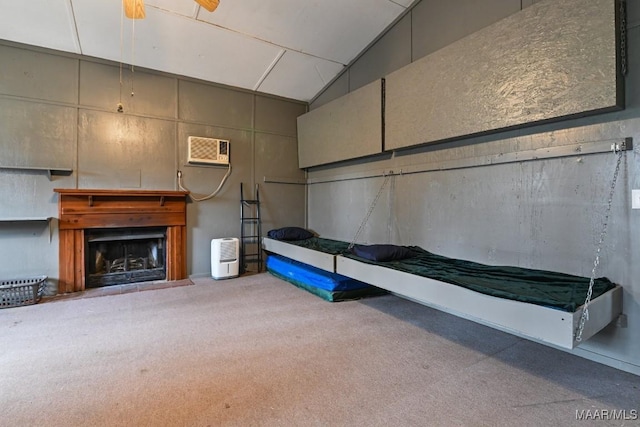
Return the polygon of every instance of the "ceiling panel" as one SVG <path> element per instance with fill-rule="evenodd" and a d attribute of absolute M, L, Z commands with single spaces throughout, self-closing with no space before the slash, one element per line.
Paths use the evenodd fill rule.
<path fill-rule="evenodd" d="M 309 101 L 329 82 L 343 69 L 343 65 L 315 57 L 303 54 L 293 51 L 286 51 L 272 69 L 257 89 L 258 91 L 306 101 Z"/>
<path fill-rule="evenodd" d="M 290 49 L 346 64 L 359 53 L 399 15 L 403 12 L 406 8 L 388 0 L 326 0 L 320 1 L 276 0 L 244 0 L 240 2 L 221 2 L 215 13 L 209 13 L 205 10 L 201 10 L 198 19 L 255 37 Z"/>
<path fill-rule="evenodd" d="M 320 1 L 278 0 L 222 0 L 216 11 L 210 13 L 191 0 L 145 0 L 146 19 L 134 21 L 124 18 L 121 0 L 0 0 L 0 39 L 76 53 L 171 73 L 305 101 L 310 100 L 383 31 L 412 4 L 414 0 L 327 0 Z"/>
<path fill-rule="evenodd" d="M 185 16 L 192 18 L 196 17 L 199 9 L 199 5 L 195 1 L 191 0 L 145 0 L 145 6 L 154 7 L 177 14 Z"/>
<path fill-rule="evenodd" d="M 104 0 L 97 1 L 89 0 L 72 0 L 73 7 L 77 30 L 80 41 L 80 47 L 83 54 L 111 60 L 121 60 L 120 48 L 121 22 L 125 21 L 121 18 L 122 12 L 122 8 L 120 2 L 114 1 L 109 2 Z M 135 21 L 127 21 L 131 23 Z"/>
<path fill-rule="evenodd" d="M 166 11 L 150 7 L 146 8 L 146 18 L 142 20 L 125 20 L 124 24 L 122 52 L 120 45 L 120 2 L 102 1 L 100 13 L 95 15 L 96 7 L 95 0 L 74 0 L 77 21 L 84 54 L 163 71 L 245 88 L 256 86 L 281 49 L 277 47 L 243 35 L 223 30 L 205 23 L 193 21 Z M 105 38 L 103 34 L 111 34 L 111 38 Z"/>
<path fill-rule="evenodd" d="M 2 39 L 44 47 L 69 52 L 80 53 L 75 31 L 72 12 L 69 0 L 32 0 L 26 1 L 0 0 L 0 39 Z"/>

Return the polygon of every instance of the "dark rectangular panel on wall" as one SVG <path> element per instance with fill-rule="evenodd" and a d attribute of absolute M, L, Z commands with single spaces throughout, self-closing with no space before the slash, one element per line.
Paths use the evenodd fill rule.
<path fill-rule="evenodd" d="M 367 156 L 382 152 L 382 79 L 371 83 L 330 102 L 318 108 L 298 117 L 298 151 L 299 167 L 304 168 Z"/>
<path fill-rule="evenodd" d="M 542 1 L 431 54 L 389 75 L 386 79 L 385 151 L 544 122 L 623 108 L 623 80 L 619 78 L 616 19 L 618 2 L 614 0 L 549 0 Z"/>

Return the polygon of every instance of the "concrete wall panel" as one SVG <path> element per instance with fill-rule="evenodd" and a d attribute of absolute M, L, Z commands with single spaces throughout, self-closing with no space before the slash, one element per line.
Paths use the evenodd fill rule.
<path fill-rule="evenodd" d="M 147 72 L 137 69 L 132 73 L 130 67 L 122 66 L 122 85 L 120 78 L 120 67 L 108 64 L 80 61 L 80 104 L 87 107 L 95 107 L 108 111 L 116 111 L 120 102 L 126 113 L 168 118 L 177 118 L 176 104 L 177 94 L 177 79 Z M 133 90 L 134 96 L 130 96 Z"/>
<path fill-rule="evenodd" d="M 79 118 L 78 151 L 79 172 L 78 170 L 79 188 L 129 188 L 162 189 L 174 188 L 175 151 L 166 148 L 173 147 L 176 133 L 175 122 L 171 121 L 145 118 L 115 113 L 81 110 Z"/>
<path fill-rule="evenodd" d="M 41 52 L 4 45 L 0 45 L 0 58 L 2 58 L 2 65 L 0 69 L 0 94 L 19 96 L 29 98 L 66 103 L 76 103 L 78 98 L 78 59 L 48 54 Z"/>
<path fill-rule="evenodd" d="M 253 94 L 243 92 L 201 83 L 181 80 L 179 84 L 178 117 L 184 121 L 204 123 L 210 125 L 245 128 L 249 129 L 253 124 Z"/>
<path fill-rule="evenodd" d="M 76 108 L 11 99 L 0 99 L 0 151 L 2 155 L 0 159 L 0 166 L 15 166 L 53 168 L 72 168 L 75 163 L 75 150 Z"/>
<path fill-rule="evenodd" d="M 45 222 L 0 222 L 0 258 L 3 264 L 9 266 L 8 268 L 3 267 L 0 279 L 4 280 L 16 278 L 32 278 L 44 275 L 49 276 L 47 287 L 45 293 L 51 295 L 57 292 L 57 280 L 55 274 L 50 273 L 58 270 L 58 249 L 57 234 L 55 230 L 55 222 L 50 226 Z"/>
<path fill-rule="evenodd" d="M 300 103 L 299 104 L 274 98 L 260 96 L 256 96 L 255 115 L 255 129 L 259 131 L 270 132 L 296 137 L 297 133 L 296 119 L 307 111 L 306 104 Z"/>
<path fill-rule="evenodd" d="M 379 40 L 369 49 L 353 64 L 349 70 L 349 90 L 353 91 L 383 77 L 391 72 L 411 63 L 412 59 L 411 44 L 412 31 L 411 22 L 411 15 L 407 14 Z M 379 58 L 384 58 L 383 62 Z"/>
<path fill-rule="evenodd" d="M 305 177 L 304 172 L 297 168 L 297 142 L 296 138 L 267 134 L 257 133 L 256 138 L 256 164 L 255 168 L 256 180 L 260 187 L 260 194 L 262 210 L 263 224 L 265 232 L 270 229 L 288 226 L 305 226 L 306 219 L 305 212 L 305 199 L 306 189 L 304 185 L 295 184 L 296 181 L 304 183 Z"/>
<path fill-rule="evenodd" d="M 344 72 L 334 81 L 326 88 L 317 97 L 310 106 L 311 110 L 315 109 L 323 105 L 348 93 L 349 91 L 349 82 L 350 68 Z"/>
<path fill-rule="evenodd" d="M 422 0 L 411 11 L 413 25 L 412 30 L 412 52 L 414 61 L 438 50 L 460 39 L 521 10 L 521 0 L 487 0 L 480 2 L 472 0 L 457 0 L 445 2 L 434 0 Z"/>

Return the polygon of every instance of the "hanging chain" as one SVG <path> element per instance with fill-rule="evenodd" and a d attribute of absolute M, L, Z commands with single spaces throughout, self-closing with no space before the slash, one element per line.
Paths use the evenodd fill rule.
<path fill-rule="evenodd" d="M 392 231 L 394 221 L 393 208 L 395 200 L 395 184 L 396 180 L 394 175 L 390 181 L 389 188 L 389 192 L 387 208 L 388 208 L 387 219 L 387 242 L 391 243 Z"/>
<path fill-rule="evenodd" d="M 383 191 L 389 180 L 392 175 L 390 174 L 385 176 L 385 178 L 375 198 L 363 220 L 360 225 L 353 239 L 349 245 L 348 250 L 352 249 L 358 239 L 374 209 Z"/>
<path fill-rule="evenodd" d="M 620 51 L 621 71 L 622 75 L 627 75 L 627 35 L 626 28 L 627 24 L 626 19 L 626 1 L 622 0 L 624 1 L 620 1 Z"/>
<path fill-rule="evenodd" d="M 619 147 L 614 145 L 614 150 L 618 155 L 616 166 L 610 188 L 605 215 L 596 251 L 596 254 L 592 270 L 586 298 L 583 307 L 582 313 L 577 330 L 575 339 L 578 343 L 582 341 L 582 336 L 585 324 L 589 318 L 588 307 L 591 301 L 596 274 L 596 270 L 600 262 L 600 254 L 602 245 L 607 232 L 609 218 L 612 206 L 613 197 L 622 159 L 623 153 L 626 154 L 625 142 Z"/>

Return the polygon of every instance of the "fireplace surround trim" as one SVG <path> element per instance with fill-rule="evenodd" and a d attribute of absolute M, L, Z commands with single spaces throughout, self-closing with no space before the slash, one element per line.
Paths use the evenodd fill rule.
<path fill-rule="evenodd" d="M 85 290 L 86 273 L 85 258 L 85 230 L 95 228 L 166 227 L 166 254 L 167 258 L 166 272 L 167 280 L 179 280 L 187 277 L 186 266 L 186 203 L 189 192 L 183 191 L 157 190 L 53 189 L 58 195 L 59 261 L 59 276 L 58 292 L 63 293 L 81 291 Z"/>

